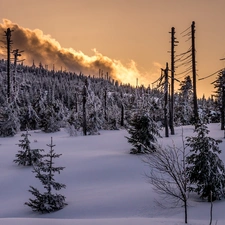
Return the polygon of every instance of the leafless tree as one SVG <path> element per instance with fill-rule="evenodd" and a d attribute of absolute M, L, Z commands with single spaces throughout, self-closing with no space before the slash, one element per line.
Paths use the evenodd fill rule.
<path fill-rule="evenodd" d="M 163 201 L 171 204 L 177 206 L 181 204 L 184 206 L 185 218 L 185 223 L 187 223 L 188 189 L 188 180 L 186 170 L 186 155 L 185 146 L 183 141 L 183 148 L 178 148 L 174 145 L 165 149 L 161 147 L 155 152 L 151 154 L 145 155 L 144 161 L 150 168 L 150 172 L 146 174 L 148 180 L 153 186 L 155 191 L 162 197 Z"/>

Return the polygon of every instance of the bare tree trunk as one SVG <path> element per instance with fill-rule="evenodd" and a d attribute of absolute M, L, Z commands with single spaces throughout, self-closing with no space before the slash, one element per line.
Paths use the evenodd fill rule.
<path fill-rule="evenodd" d="M 119 125 L 124 126 L 124 106 L 122 102 L 121 105 L 121 124 Z"/>
<path fill-rule="evenodd" d="M 211 204 L 210 211 L 210 221 L 209 225 L 213 224 L 212 223 L 212 211 L 213 207 L 212 198 L 212 191 L 210 191 L 210 200 Z"/>
<path fill-rule="evenodd" d="M 185 214 L 185 223 L 187 224 L 188 213 L 187 208 L 187 200 L 186 198 L 184 202 Z"/>
<path fill-rule="evenodd" d="M 164 94 L 165 103 L 164 110 L 164 115 L 165 135 L 167 137 L 169 137 L 168 121 L 168 62 L 166 65 L 166 68 L 164 72 L 165 72 L 165 79 Z"/>
<path fill-rule="evenodd" d="M 193 81 L 193 101 L 194 109 L 193 113 L 194 118 L 194 122 L 195 124 L 198 120 L 199 119 L 198 114 L 197 96 L 196 79 L 196 59 L 195 54 L 196 56 L 195 45 L 195 23 L 193 20 L 191 28 L 192 38 L 192 65 Z"/>
<path fill-rule="evenodd" d="M 12 30 L 10 28 L 6 28 L 8 29 L 5 31 L 6 40 L 7 48 L 7 93 L 8 101 L 10 101 L 11 95 L 11 84 L 10 69 L 10 60 L 11 46 L 12 42 L 11 37 Z"/>
<path fill-rule="evenodd" d="M 220 109 L 221 113 L 221 130 L 224 130 L 225 128 L 225 72 L 223 72 L 222 77 L 222 85 L 221 83 L 222 89 L 222 102 L 221 111 Z"/>
<path fill-rule="evenodd" d="M 107 88 L 105 88 L 104 95 L 104 116 L 106 121 L 108 121 L 107 108 Z"/>
<path fill-rule="evenodd" d="M 171 29 L 171 90 L 170 107 L 170 113 L 169 124 L 171 132 L 171 135 L 173 135 L 175 134 L 174 129 L 174 82 L 175 66 L 174 54 L 175 42 L 175 29 L 173 26 Z"/>
<path fill-rule="evenodd" d="M 87 136 L 85 135 L 87 135 L 87 128 L 86 113 L 86 104 L 87 98 L 86 100 L 87 96 L 87 87 L 88 86 L 84 85 L 83 90 L 83 135 Z"/>

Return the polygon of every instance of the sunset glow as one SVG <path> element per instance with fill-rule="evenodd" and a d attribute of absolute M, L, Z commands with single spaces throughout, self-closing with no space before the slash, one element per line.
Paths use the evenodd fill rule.
<path fill-rule="evenodd" d="M 190 26 L 192 21 L 196 21 L 196 56 L 198 76 L 197 88 L 199 97 L 203 94 L 209 96 L 214 92 L 212 83 L 215 79 L 215 75 L 203 80 L 203 78 L 225 67 L 225 61 L 218 60 L 225 57 L 225 40 L 224 17 L 225 0 L 214 1 L 208 0 L 171 1 L 159 0 L 130 0 L 129 3 L 119 0 L 86 0 L 46 1 L 42 0 L 36 1 L 21 0 L 19 4 L 17 0 L 0 0 L 0 13 L 2 21 L 0 25 L 0 31 L 3 35 L 4 30 L 9 26 L 13 28 L 13 47 L 26 51 L 22 54 L 26 64 L 31 64 L 34 60 L 36 65 L 41 63 L 51 69 L 54 63 L 55 68 L 95 76 L 99 76 L 99 70 L 109 74 L 112 78 L 124 83 L 137 84 L 147 86 L 159 78 L 161 72 L 161 68 L 165 68 L 166 62 L 170 63 L 170 33 L 171 27 L 175 27 L 177 40 L 180 42 L 176 48 L 176 55 L 185 52 L 190 46 L 190 42 L 182 36 L 182 32 Z M 5 57 L 4 49 L 0 48 L 0 53 Z M 177 68 L 178 75 L 184 68 Z M 182 76 L 176 77 L 183 80 Z"/>
<path fill-rule="evenodd" d="M 118 60 L 112 59 L 102 54 L 95 49 L 92 50 L 94 54 L 93 56 L 89 56 L 85 55 L 82 51 L 77 51 L 71 48 L 65 48 L 61 47 L 60 43 L 49 35 L 45 35 L 42 31 L 38 29 L 32 30 L 22 27 L 17 24 L 10 21 L 4 18 L 3 24 L 0 24 L 0 32 L 3 33 L 9 26 L 13 31 L 12 35 L 13 37 L 13 48 L 24 49 L 23 57 L 25 60 L 25 64 L 30 65 L 35 62 L 37 67 L 40 63 L 43 65 L 48 65 L 48 69 L 53 68 L 53 63 L 55 69 L 59 70 L 62 68 L 67 71 L 79 73 L 84 73 L 85 75 L 98 76 L 99 74 L 99 70 L 101 70 L 104 77 L 107 72 L 113 80 L 114 79 L 125 84 L 130 84 L 135 86 L 138 78 L 138 83 L 147 86 L 150 84 L 149 74 L 140 73 L 135 62 L 132 59 L 128 64 L 124 65 Z M 2 58 L 6 56 L 2 50 Z M 157 71 L 157 64 L 155 68 Z"/>

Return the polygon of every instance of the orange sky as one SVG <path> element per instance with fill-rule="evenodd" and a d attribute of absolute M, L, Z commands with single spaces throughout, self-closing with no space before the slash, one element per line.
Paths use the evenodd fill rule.
<path fill-rule="evenodd" d="M 44 34 L 50 34 L 52 38 L 58 41 L 63 48 L 72 48 L 77 51 L 82 51 L 85 55 L 90 56 L 94 55 L 93 49 L 113 60 L 119 60 L 123 65 L 127 65 L 132 59 L 136 64 L 138 70 L 142 73 L 149 76 L 149 85 L 160 76 L 159 67 L 164 67 L 166 62 L 170 62 L 170 54 L 166 51 L 170 51 L 170 36 L 169 32 L 174 25 L 176 31 L 176 35 L 180 43 L 176 50 L 178 54 L 186 51 L 190 46 L 190 42 L 185 42 L 186 39 L 181 37 L 180 33 L 191 25 L 192 20 L 196 22 L 196 41 L 198 78 L 204 77 L 224 67 L 225 67 L 225 61 L 218 60 L 225 57 L 225 0 L 219 0 L 124 0 L 37 0 L 0 0 L 0 11 L 1 19 L 5 18 L 22 27 L 33 30 L 37 28 L 43 31 Z M 213 86 L 209 84 L 216 78 L 212 77 L 202 81 L 198 81 L 197 85 L 199 98 L 204 93 L 208 96 L 213 92 Z"/>

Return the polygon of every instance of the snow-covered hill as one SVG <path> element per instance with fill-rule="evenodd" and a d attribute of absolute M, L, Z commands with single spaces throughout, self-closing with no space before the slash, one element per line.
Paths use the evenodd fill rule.
<path fill-rule="evenodd" d="M 62 210 L 49 214 L 39 214 L 34 212 L 27 206 L 23 204 L 33 197 L 28 191 L 30 185 L 37 187 L 41 192 L 42 186 L 38 179 L 35 178 L 31 167 L 27 167 L 17 166 L 13 161 L 19 148 L 16 144 L 18 144 L 21 137 L 21 132 L 14 137 L 8 138 L 0 138 L 0 224 L 3 225 L 35 225 L 39 224 L 70 225 L 74 224 L 83 225 L 123 225 L 127 224 L 132 225 L 154 225 L 184 225 L 183 208 L 162 208 L 156 204 L 155 199 L 159 198 L 148 182 L 144 174 L 149 168 L 142 162 L 142 156 L 133 155 L 129 154 L 130 146 L 124 136 L 128 135 L 126 130 L 112 131 L 102 131 L 101 135 L 70 137 L 63 129 L 60 132 L 48 134 L 38 131 L 30 131 L 31 137 L 30 138 L 32 148 L 44 148 L 46 152 L 50 149 L 45 145 L 50 143 L 50 138 L 53 137 L 55 153 L 61 153 L 62 155 L 56 162 L 57 165 L 66 167 L 61 174 L 55 176 L 55 180 L 67 185 L 66 189 L 60 191 L 66 198 L 67 206 Z M 192 194 L 189 202 L 188 215 L 188 224 L 195 225 L 200 225 L 209 224 L 209 219 L 210 203 L 204 202 Z M 214 202 L 213 211 L 213 225 L 218 220 L 217 225 L 225 224 L 225 200 Z M 218 139 L 222 139 L 223 143 L 220 144 L 222 152 L 220 157 L 225 162 L 225 144 L 224 133 L 220 129 L 220 124 L 209 124 L 210 136 Z M 175 135 L 168 138 L 162 138 L 158 141 L 163 145 L 171 145 L 173 140 L 178 147 L 182 142 L 181 138 L 182 128 L 175 128 Z M 189 136 L 193 134 L 193 126 L 183 126 L 184 136 Z"/>

